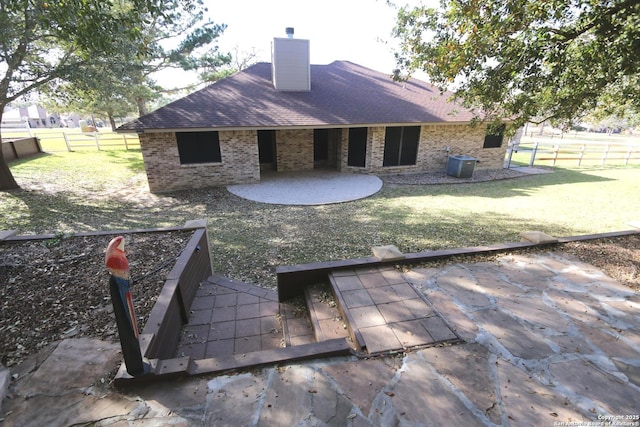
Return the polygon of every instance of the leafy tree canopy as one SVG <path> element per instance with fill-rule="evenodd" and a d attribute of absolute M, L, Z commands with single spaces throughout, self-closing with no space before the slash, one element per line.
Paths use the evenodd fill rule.
<path fill-rule="evenodd" d="M 62 106 L 72 101 L 77 105 L 102 107 L 94 112 L 108 115 L 113 111 L 126 109 L 124 105 L 116 105 L 123 102 L 136 107 L 140 116 L 146 114 L 148 109 L 148 102 L 160 99 L 163 92 L 184 89 L 172 87 L 167 90 L 157 85 L 153 77 L 154 73 L 168 69 L 179 69 L 191 71 L 211 70 L 229 63 L 231 56 L 221 54 L 213 44 L 226 27 L 204 19 L 205 9 L 201 1 L 186 3 L 176 0 L 164 0 L 163 4 L 168 12 L 143 21 L 139 27 L 140 39 L 131 39 L 125 35 L 119 38 L 119 47 L 117 51 L 84 68 L 81 78 L 65 81 L 58 79 L 53 81 L 44 88 L 48 97 Z"/>
<path fill-rule="evenodd" d="M 134 84 L 130 92 L 136 94 L 138 106 L 142 106 L 150 94 L 152 83 L 148 79 L 149 73 L 171 64 L 186 69 L 198 68 L 198 61 L 193 59 L 193 53 L 212 42 L 225 27 L 202 19 L 205 9 L 200 0 L 0 0 L 0 120 L 6 105 L 32 91 L 47 88 L 51 90 L 62 89 L 66 83 L 75 83 L 79 89 L 70 97 L 76 97 L 82 89 L 86 89 L 98 97 L 111 82 L 111 90 L 119 89 L 124 82 Z M 0 153 L 0 190 L 18 187 Z M 170 47 L 166 47 L 172 37 L 179 39 Z M 209 51 L 208 64 L 213 54 Z"/>
<path fill-rule="evenodd" d="M 417 70 L 425 71 L 433 83 L 444 89 L 452 89 L 465 105 L 482 111 L 482 119 L 498 120 L 502 118 L 513 118 L 517 127 L 528 121 L 541 122 L 549 119 L 558 122 L 572 122 L 603 103 L 613 103 L 640 111 L 640 2 L 635 0 L 443 0 L 439 9 L 423 7 L 405 7 L 399 9 L 394 34 L 401 41 L 396 56 L 399 68 L 397 75 L 409 74 Z"/>

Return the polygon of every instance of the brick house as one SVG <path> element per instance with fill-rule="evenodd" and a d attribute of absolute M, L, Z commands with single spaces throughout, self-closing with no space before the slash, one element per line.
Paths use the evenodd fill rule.
<path fill-rule="evenodd" d="M 470 125 L 473 113 L 449 101 L 450 93 L 441 94 L 437 87 L 413 78 L 405 82 L 395 82 L 389 76 L 346 61 L 337 61 L 327 65 L 309 65 L 309 41 L 291 38 L 275 38 L 272 47 L 272 63 L 258 63 L 120 127 L 117 131 L 138 133 L 151 192 L 257 182 L 266 171 L 301 171 L 322 168 L 354 173 L 379 174 L 445 171 L 448 155 L 469 155 L 479 160 L 476 168 L 494 169 L 502 167 L 505 153 L 502 135 L 487 135 L 486 124 Z"/>

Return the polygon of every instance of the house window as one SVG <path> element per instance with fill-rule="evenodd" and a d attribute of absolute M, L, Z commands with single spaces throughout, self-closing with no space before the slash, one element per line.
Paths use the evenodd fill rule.
<path fill-rule="evenodd" d="M 420 126 L 406 126 L 404 127 L 387 127 L 385 134 L 385 142 L 383 166 L 392 166 L 415 165 L 416 163 L 419 139 L 420 135 Z"/>
<path fill-rule="evenodd" d="M 487 133 L 485 137 L 484 142 L 483 148 L 498 148 L 502 146 L 504 136 L 505 126 L 506 125 L 502 125 L 493 132 L 487 129 Z"/>
<path fill-rule="evenodd" d="M 348 155 L 347 165 L 357 167 L 365 167 L 366 161 L 367 131 L 367 127 L 349 129 Z"/>
<path fill-rule="evenodd" d="M 181 164 L 214 163 L 221 163 L 221 157 L 219 139 L 219 135 L 217 131 L 201 131 L 199 132 L 177 132 L 176 135 L 179 155 Z"/>

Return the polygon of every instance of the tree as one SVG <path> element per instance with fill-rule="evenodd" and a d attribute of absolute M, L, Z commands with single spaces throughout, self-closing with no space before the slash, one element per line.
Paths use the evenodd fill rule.
<path fill-rule="evenodd" d="M 86 75 L 82 81 L 72 82 L 60 82 L 44 91 L 45 96 L 43 104 L 48 110 L 73 112 L 105 118 L 110 124 L 113 131 L 116 127 L 116 117 L 126 117 L 132 115 L 136 110 L 136 105 L 132 97 L 123 95 L 127 93 L 122 81 L 103 71 L 107 68 L 95 67 L 85 67 Z M 94 68 L 100 71 L 93 73 Z"/>
<path fill-rule="evenodd" d="M 626 129 L 640 126 L 640 108 L 638 108 L 638 97 L 634 98 L 620 91 L 618 87 L 613 87 L 603 93 L 594 109 L 593 108 L 586 117 L 586 121 L 606 127 L 610 132 L 616 129 Z"/>
<path fill-rule="evenodd" d="M 479 118 L 488 120 L 513 119 L 515 128 L 530 120 L 540 122 L 547 120 L 570 122 L 597 106 L 606 94 L 617 93 L 610 101 L 640 109 L 638 91 L 640 80 L 640 3 L 636 0 L 458 0 L 442 2 L 440 9 L 423 7 L 399 8 L 394 35 L 400 39 L 400 47 L 396 53 L 399 69 L 396 74 L 402 75 L 419 70 L 425 71 L 433 83 L 444 89 L 452 89 L 465 106 L 476 109 Z"/>
<path fill-rule="evenodd" d="M 0 0 L 0 121 L 5 106 L 24 95 L 49 85 L 59 86 L 65 82 L 78 84 L 81 89 L 91 86 L 91 77 L 105 71 L 112 77 L 134 85 L 129 87 L 142 111 L 151 91 L 146 79 L 149 69 L 135 66 L 142 65 L 151 68 L 160 67 L 167 63 L 180 64 L 184 69 L 195 65 L 190 53 L 214 39 L 224 27 L 208 22 L 196 27 L 188 27 L 202 18 L 204 10 L 201 0 L 59 0 L 54 2 L 26 0 Z M 18 187 L 4 159 L 0 153 L 0 190 Z M 184 36 L 174 49 L 166 49 L 161 45 L 168 37 L 169 31 Z"/>
<path fill-rule="evenodd" d="M 136 102 L 139 114 L 143 115 L 147 113 L 147 100 L 157 98 L 161 90 L 152 78 L 153 74 L 168 69 L 177 69 L 189 71 L 211 70 L 229 63 L 231 59 L 230 55 L 220 53 L 214 43 L 227 27 L 223 24 L 216 24 L 210 20 L 205 21 L 204 14 L 207 10 L 203 5 L 202 0 L 187 2 L 183 0 L 164 0 L 167 14 L 157 16 L 143 27 L 145 39 L 145 55 L 132 64 L 129 55 L 124 55 L 115 62 L 116 69 L 126 69 L 125 76 L 129 79 L 130 91 L 136 94 Z"/>
<path fill-rule="evenodd" d="M 158 85 L 153 78 L 154 74 L 167 69 L 197 70 L 212 69 L 227 64 L 231 60 L 230 55 L 219 54 L 217 46 L 211 46 L 226 27 L 204 19 L 204 8 L 200 2 L 192 4 L 186 9 L 181 8 L 179 0 L 165 0 L 165 5 L 171 5 L 169 15 L 156 17 L 141 27 L 144 40 L 144 55 L 133 55 L 139 48 L 135 41 L 125 38 L 121 41 L 119 50 L 85 72 L 82 79 L 72 83 L 55 81 L 47 86 L 47 94 L 50 99 L 60 106 L 71 103 L 79 110 L 93 108 L 95 113 L 108 117 L 114 127 L 115 121 L 112 115 L 117 111 L 132 111 L 131 105 L 136 107 L 139 115 L 147 114 L 149 101 L 159 100 L 163 93 L 176 92 L 192 86 L 164 89 Z"/>
<path fill-rule="evenodd" d="M 0 3 L 0 122 L 5 107 L 11 102 L 57 78 L 70 79 L 98 53 L 106 55 L 115 51 L 118 47 L 111 43 L 111 34 L 121 33 L 133 38 L 137 36 L 132 18 L 140 18 L 140 11 L 133 1 L 128 8 L 114 8 L 110 1 L 57 2 L 52 8 L 47 2 L 35 2 L 27 0 L 2 1 Z M 0 190 L 18 187 L 0 151 Z"/>

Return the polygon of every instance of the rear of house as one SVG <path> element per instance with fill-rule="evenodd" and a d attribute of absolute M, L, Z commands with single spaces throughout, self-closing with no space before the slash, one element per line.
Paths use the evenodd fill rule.
<path fill-rule="evenodd" d="M 448 156 L 463 154 L 478 159 L 477 168 L 493 169 L 502 168 L 505 152 L 503 135 L 487 135 L 486 124 L 470 125 L 473 113 L 448 100 L 452 94 L 442 93 L 430 84 L 414 79 L 398 83 L 389 76 L 346 61 L 337 61 L 327 65 L 309 65 L 309 41 L 290 38 L 275 38 L 272 47 L 272 63 L 259 63 L 172 103 L 121 127 L 120 131 L 135 131 L 139 134 L 150 190 L 156 192 L 244 183 L 258 182 L 263 173 L 328 169 L 351 173 L 382 174 L 426 172 L 445 172 Z"/>

